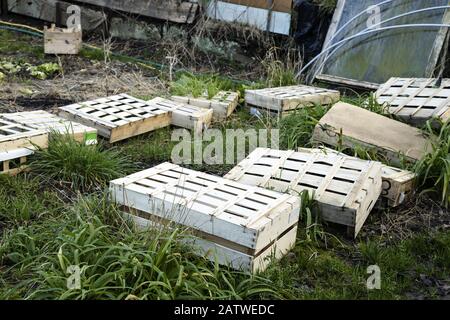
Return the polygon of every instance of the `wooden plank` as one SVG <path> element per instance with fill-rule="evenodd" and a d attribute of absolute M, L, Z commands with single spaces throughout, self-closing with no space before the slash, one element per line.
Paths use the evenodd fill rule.
<path fill-rule="evenodd" d="M 169 0 L 164 1 L 156 0 L 129 0 L 125 1 L 121 0 L 77 0 L 77 2 L 89 4 L 107 8 L 108 9 L 121 11 L 159 19 L 179 23 L 192 23 L 194 20 L 199 7 L 197 3 L 183 1 Z"/>
<path fill-rule="evenodd" d="M 212 121 L 218 121 L 223 120 L 229 117 L 237 107 L 239 100 L 239 95 L 237 92 L 221 91 L 216 95 L 210 99 L 205 95 L 197 98 L 191 97 L 176 96 L 172 96 L 171 99 L 176 102 L 192 105 L 200 108 L 213 109 Z"/>
<path fill-rule="evenodd" d="M 415 161 L 419 160 L 431 150 L 431 146 L 430 141 L 425 138 L 421 130 L 353 105 L 341 102 L 334 105 L 316 125 L 312 138 L 314 142 L 322 143 L 335 147 L 339 145 L 350 148 L 354 148 L 358 146 L 366 147 L 375 149 L 384 156 L 394 163 L 400 163 L 403 156 L 407 161 Z"/>
<path fill-rule="evenodd" d="M 255 106 L 279 113 L 290 111 L 300 108 L 309 107 L 316 105 L 325 105 L 332 104 L 340 100 L 340 92 L 333 90 L 301 85 L 297 86 L 291 86 L 251 90 L 245 90 L 245 101 L 247 105 Z"/>
<path fill-rule="evenodd" d="M 160 109 L 172 113 L 171 124 L 177 126 L 193 130 L 196 134 L 201 134 L 203 130 L 207 128 L 212 121 L 213 113 L 213 109 L 207 109 L 201 108 L 191 105 L 180 103 L 166 99 L 158 97 L 148 101 L 147 102 L 151 107 Z"/>
<path fill-rule="evenodd" d="M 24 171 L 28 170 L 27 161 L 29 156 L 33 154 L 33 147 L 28 148 L 22 148 L 5 152 L 0 152 L 0 175 L 3 174 L 12 175 L 16 175 Z"/>
<path fill-rule="evenodd" d="M 190 238 L 188 234 L 180 240 L 191 246 L 195 254 L 204 256 L 213 262 L 217 261 L 219 264 L 226 265 L 238 270 L 254 273 L 264 271 L 271 261 L 270 256 L 277 260 L 280 259 L 286 254 L 295 246 L 297 231 L 297 225 L 293 225 L 287 232 L 273 242 L 269 247 L 265 249 L 256 256 L 234 250 L 228 246 L 219 243 L 206 238 L 202 238 L 196 233 Z M 151 231 L 157 228 L 165 227 L 148 218 L 138 216 L 134 210 L 132 214 L 124 212 L 125 219 L 133 222 L 137 229 L 147 231 Z"/>
<path fill-rule="evenodd" d="M 6 119 L 0 118 L 0 153 L 6 152 L 22 148 L 28 148 L 34 145 L 44 148 L 48 147 L 48 135 L 46 131 L 33 129 L 28 127 Z"/>
<path fill-rule="evenodd" d="M 331 154 L 287 151 L 262 148 L 258 148 L 228 173 L 225 178 L 241 183 L 253 186 L 258 186 L 281 192 L 285 192 L 296 195 L 306 190 L 313 194 L 314 199 L 318 201 L 321 215 L 324 220 L 349 226 L 354 229 L 354 236 L 356 237 L 368 215 L 374 206 L 381 192 L 381 163 L 368 161 Z"/>
<path fill-rule="evenodd" d="M 8 0 L 8 7 L 10 12 L 27 16 L 61 25 L 67 27 L 66 23 L 69 16 L 67 13 L 67 8 L 72 5 L 72 3 L 56 0 Z M 101 25 L 106 20 L 106 16 L 102 12 L 96 11 L 82 6 L 78 6 L 81 10 L 81 26 L 83 31 L 90 31 L 95 29 Z"/>
<path fill-rule="evenodd" d="M 47 54 L 66 54 L 73 55 L 78 54 L 82 47 L 82 33 L 80 29 L 74 28 L 62 29 L 64 28 L 57 28 L 53 24 L 51 28 L 44 27 L 44 52 Z"/>
<path fill-rule="evenodd" d="M 445 122 L 450 119 L 450 79 L 441 79 L 441 83 L 438 85 L 438 79 L 432 78 L 392 78 L 381 86 L 375 95 L 376 99 L 379 104 L 385 104 L 388 108 L 388 112 L 399 117 L 412 124 L 420 127 L 433 118 L 437 118 Z M 437 126 L 439 121 L 432 122 Z"/>
<path fill-rule="evenodd" d="M 408 200 L 414 195 L 415 188 L 415 184 L 417 176 L 415 173 L 390 166 L 381 164 L 381 170 L 382 186 L 381 197 L 385 199 L 385 201 L 389 207 L 396 207 Z M 336 154 L 338 155 L 347 157 L 351 159 L 358 159 L 358 158 L 349 156 L 335 150 L 324 147 L 319 148 L 299 148 L 298 151 L 308 153 Z"/>
<path fill-rule="evenodd" d="M 71 105 L 59 108 L 59 115 L 65 119 L 81 123 L 87 126 L 92 127 L 97 129 L 99 135 L 109 139 L 109 142 L 112 143 L 158 129 L 170 125 L 172 115 L 170 111 L 159 108 L 144 101 L 124 94 L 108 97 Z"/>
<path fill-rule="evenodd" d="M 274 11 L 283 12 L 291 12 L 292 8 L 292 0 L 277 0 L 273 1 L 261 0 L 224 0 L 224 2 L 226 2 L 244 6 L 266 9 L 270 9 Z"/>
<path fill-rule="evenodd" d="M 247 186 L 233 181 L 192 170 L 186 169 L 170 163 L 164 163 L 158 166 L 137 173 L 124 178 L 115 180 L 110 182 L 110 191 L 115 202 L 123 206 L 148 213 L 162 219 L 169 220 L 202 233 L 220 238 L 251 250 L 256 256 L 291 227 L 297 225 L 299 216 L 299 198 L 260 188 Z"/>
<path fill-rule="evenodd" d="M 48 132 L 55 131 L 61 134 L 71 134 L 76 141 L 83 142 L 89 145 L 97 143 L 97 130 L 94 128 L 88 127 L 73 121 L 69 121 L 42 110 L 35 111 L 3 114 L 0 114 L 0 117 L 20 124 L 32 128 L 40 130 L 44 130 Z"/>

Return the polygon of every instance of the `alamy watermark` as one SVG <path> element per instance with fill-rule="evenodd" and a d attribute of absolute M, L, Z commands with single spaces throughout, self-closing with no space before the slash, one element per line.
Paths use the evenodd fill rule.
<path fill-rule="evenodd" d="M 367 279 L 366 284 L 367 289 L 370 290 L 376 290 L 374 289 L 380 290 L 381 288 L 381 270 L 379 266 L 377 265 L 371 265 L 367 267 L 367 271 L 365 272 L 370 275 Z"/>
<path fill-rule="evenodd" d="M 279 129 L 249 129 L 244 131 L 243 129 L 226 129 L 225 131 L 217 129 L 207 129 L 201 134 L 196 134 L 192 135 L 188 130 L 182 129 L 177 129 L 172 132 L 172 141 L 178 142 L 172 150 L 171 159 L 174 164 L 207 164 L 211 165 L 230 164 L 236 164 L 242 160 L 257 147 L 279 149 Z"/>

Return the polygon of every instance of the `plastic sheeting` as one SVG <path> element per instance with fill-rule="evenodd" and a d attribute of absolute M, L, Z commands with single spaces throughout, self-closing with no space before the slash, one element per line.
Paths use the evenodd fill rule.
<path fill-rule="evenodd" d="M 329 80 L 334 77 L 349 80 L 357 85 L 363 81 L 374 84 L 380 84 L 392 77 L 431 77 L 434 72 L 448 32 L 448 28 L 440 28 L 423 27 L 382 31 L 357 38 L 348 42 L 332 55 L 324 66 L 319 79 Z M 337 8 L 325 42 L 325 46 L 329 43 L 333 44 L 343 39 L 356 34 L 379 22 L 410 11 L 425 8 L 450 5 L 448 0 L 400 0 L 384 5 L 378 5 L 385 0 L 339 0 Z M 381 25 L 382 27 L 405 24 L 430 24 L 449 23 L 450 16 L 448 9 L 441 9 L 411 15 L 394 20 Z M 330 38 L 347 22 L 364 10 L 368 11 L 351 23 L 330 42 Z"/>

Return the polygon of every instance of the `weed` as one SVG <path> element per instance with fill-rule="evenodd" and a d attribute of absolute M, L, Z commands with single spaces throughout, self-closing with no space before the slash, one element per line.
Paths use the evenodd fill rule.
<path fill-rule="evenodd" d="M 179 79 L 171 84 L 171 93 L 175 95 L 186 96 L 194 96 L 192 97 L 206 96 L 209 100 L 213 97 L 221 90 L 229 90 L 234 86 L 230 80 L 225 80 L 221 79 L 217 76 L 196 76 L 188 74 L 182 74 Z"/>
<path fill-rule="evenodd" d="M 127 157 L 115 149 L 105 149 L 100 145 L 94 145 L 88 146 L 81 142 L 76 141 L 71 135 L 63 135 L 54 132 L 50 134 L 48 149 L 38 148 L 30 162 L 30 166 L 35 173 L 39 174 L 55 181 L 60 181 L 67 184 L 71 187 L 81 191 L 88 191 L 94 188 L 103 187 L 111 180 L 122 176 L 133 169 L 133 166 Z"/>
<path fill-rule="evenodd" d="M 296 77 L 296 73 L 301 67 L 302 62 L 296 53 L 291 54 L 289 53 L 286 58 L 282 60 L 278 57 L 277 48 L 273 48 L 268 51 L 265 58 L 261 62 L 261 63 L 265 70 L 265 83 L 267 87 L 276 87 L 294 85 L 298 84 Z"/>

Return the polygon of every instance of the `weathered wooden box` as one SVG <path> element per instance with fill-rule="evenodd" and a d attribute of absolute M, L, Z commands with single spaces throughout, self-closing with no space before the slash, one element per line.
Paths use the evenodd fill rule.
<path fill-rule="evenodd" d="M 88 127 L 76 122 L 66 120 L 55 115 L 42 110 L 35 111 L 0 114 L 0 118 L 6 119 L 34 129 L 44 130 L 48 132 L 55 131 L 59 133 L 72 135 L 76 141 L 83 142 L 89 145 L 97 143 L 97 130 L 94 128 Z"/>
<path fill-rule="evenodd" d="M 195 106 L 177 102 L 162 98 L 158 97 L 148 101 L 148 104 L 162 110 L 168 111 L 172 113 L 172 117 L 171 124 L 177 126 L 184 128 L 190 129 L 197 134 L 201 134 L 203 130 L 207 128 L 210 124 L 212 120 L 213 113 L 213 109 L 208 109 L 200 108 Z"/>
<path fill-rule="evenodd" d="M 328 105 L 339 101 L 340 97 L 339 91 L 332 90 L 308 86 L 302 85 L 296 85 L 298 86 L 293 86 L 270 88 L 254 90 L 245 90 L 245 100 L 246 106 L 264 112 L 282 117 L 297 109 L 317 105 Z"/>
<path fill-rule="evenodd" d="M 421 130 L 353 105 L 345 103 L 336 103 L 321 119 L 316 126 L 312 137 L 312 141 L 336 147 L 340 145 L 347 148 L 364 147 L 376 149 L 378 153 L 384 156 L 389 160 L 395 163 L 400 163 L 402 159 L 413 162 L 419 160 L 431 150 L 431 144 L 424 136 Z"/>
<path fill-rule="evenodd" d="M 197 97 L 197 98 L 192 97 L 174 96 L 171 97 L 171 100 L 182 103 L 191 105 L 202 108 L 211 109 L 213 110 L 213 115 L 212 117 L 213 121 L 218 121 L 223 120 L 229 117 L 237 107 L 239 100 L 239 95 L 237 92 L 221 91 L 216 95 L 210 99 L 206 96 Z"/>
<path fill-rule="evenodd" d="M 393 114 L 414 125 L 420 126 L 425 124 L 428 119 L 437 118 L 445 122 L 450 119 L 450 79 L 442 79 L 440 83 L 438 79 L 408 78 L 392 78 L 383 84 L 375 94 L 378 103 L 387 105 L 389 113 Z"/>
<path fill-rule="evenodd" d="M 47 54 L 67 54 L 71 55 L 78 54 L 82 47 L 82 33 L 81 29 L 77 28 L 59 28 L 52 24 L 51 28 L 44 27 L 44 52 Z"/>
<path fill-rule="evenodd" d="M 35 145 L 44 148 L 48 147 L 48 133 L 43 130 L 37 130 L 6 119 L 0 117 L 0 153 L 16 150 L 17 149 L 33 147 Z"/>
<path fill-rule="evenodd" d="M 258 186 L 281 192 L 286 192 L 297 195 L 306 190 L 312 193 L 314 198 L 318 202 L 321 216 L 324 220 L 343 225 L 349 227 L 349 233 L 356 237 L 381 193 L 381 163 L 354 159 L 334 154 L 326 154 L 305 152 L 285 151 L 263 148 L 257 148 L 224 177 L 247 185 Z"/>
<path fill-rule="evenodd" d="M 29 156 L 33 154 L 32 148 L 22 148 L 4 152 L 0 152 L 0 174 L 15 175 L 20 173 L 28 169 L 27 162 Z"/>
<path fill-rule="evenodd" d="M 381 169 L 382 186 L 381 199 L 384 202 L 390 207 L 396 207 L 408 200 L 413 196 L 415 188 L 416 174 L 412 172 L 382 164 Z M 324 147 L 320 148 L 299 148 L 298 151 L 308 153 L 336 154 L 354 159 L 358 159 L 358 158 L 349 156 L 335 150 Z"/>
<path fill-rule="evenodd" d="M 198 253 L 207 255 L 211 260 L 218 259 L 219 263 L 229 265 L 234 268 L 252 272 L 264 270 L 272 254 L 279 258 L 286 253 L 294 246 L 299 215 L 300 198 L 260 188 L 248 186 L 215 176 L 191 170 L 169 163 L 164 163 L 155 167 L 110 182 L 110 190 L 113 200 L 121 206 L 135 221 L 141 227 L 154 221 L 161 223 L 173 223 L 190 229 L 199 238 L 196 242 L 199 246 Z"/>
<path fill-rule="evenodd" d="M 112 143 L 145 133 L 170 125 L 172 114 L 169 110 L 159 108 L 142 100 L 130 96 L 125 94 L 118 95 L 70 105 L 59 108 L 59 115 L 64 118 L 73 121 L 81 123 L 87 126 L 96 128 L 99 135 L 109 139 L 109 142 Z"/>

